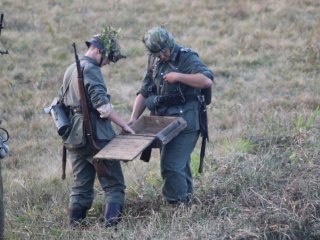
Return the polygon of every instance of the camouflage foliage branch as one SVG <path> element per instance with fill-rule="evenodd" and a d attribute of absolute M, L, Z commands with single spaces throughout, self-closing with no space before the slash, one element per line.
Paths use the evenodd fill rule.
<path fill-rule="evenodd" d="M 102 41 L 103 45 L 108 53 L 110 53 L 111 51 L 115 51 L 114 52 L 120 49 L 120 47 L 117 40 L 119 36 L 121 29 L 116 29 L 109 25 L 103 29 L 99 35 L 100 40 Z"/>

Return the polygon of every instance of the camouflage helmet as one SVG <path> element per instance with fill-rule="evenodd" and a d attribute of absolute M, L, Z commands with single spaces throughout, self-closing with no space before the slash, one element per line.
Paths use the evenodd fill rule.
<path fill-rule="evenodd" d="M 157 53 L 173 47 L 175 43 L 175 40 L 173 36 L 167 29 L 162 26 L 158 26 L 160 27 L 155 27 L 150 30 L 145 34 L 143 38 L 143 42 L 150 53 Z"/>
<path fill-rule="evenodd" d="M 88 48 L 92 45 L 103 51 L 104 51 L 104 56 L 109 60 L 112 62 L 116 62 L 122 58 L 124 58 L 127 56 L 122 55 L 120 51 L 120 46 L 118 41 L 118 37 L 120 30 L 116 30 L 112 27 L 110 26 L 106 26 L 101 32 L 101 33 L 94 35 L 93 38 L 88 41 L 85 42 Z"/>

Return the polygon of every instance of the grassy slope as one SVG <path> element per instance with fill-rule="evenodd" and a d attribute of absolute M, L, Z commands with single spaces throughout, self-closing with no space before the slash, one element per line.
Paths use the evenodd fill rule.
<path fill-rule="evenodd" d="M 0 47 L 9 49 L 10 55 L 1 56 L 0 106 L 2 125 L 10 131 L 10 156 L 3 160 L 3 171 L 6 211 L 6 236 L 10 239 L 103 239 L 111 238 L 132 239 L 319 239 L 320 214 L 319 151 L 319 112 L 316 108 L 320 105 L 319 86 L 320 60 L 320 4 L 311 0 L 255 1 L 208 0 L 192 1 L 175 0 L 171 1 L 155 0 L 149 4 L 140 0 L 99 1 L 59 0 L 31 1 L 3 0 L 0 11 L 4 13 L 7 27 L 1 34 Z M 64 69 L 73 59 L 71 43 L 76 42 L 80 53 L 86 49 L 83 42 L 108 22 L 121 28 L 123 35 L 122 46 L 129 58 L 103 70 L 115 106 L 125 119 L 129 119 L 133 100 L 146 64 L 145 50 L 140 40 L 145 31 L 154 25 L 165 24 L 174 34 L 178 42 L 191 47 L 198 52 L 204 61 L 216 74 L 216 84 L 214 90 L 214 101 L 209 108 L 211 142 L 208 144 L 205 173 L 195 177 L 195 192 L 194 205 L 189 209 L 171 209 L 161 201 L 161 182 L 157 152 L 149 165 L 137 160 L 124 165 L 127 184 L 127 203 L 124 219 L 116 232 L 102 227 L 103 196 L 97 183 L 97 196 L 88 218 L 89 228 L 83 231 L 70 231 L 67 226 L 67 206 L 72 177 L 69 164 L 67 180 L 62 182 L 60 178 L 60 166 L 61 146 L 50 117 L 42 113 L 42 108 L 51 102 L 59 87 Z M 193 167 L 196 174 L 198 155 L 198 147 L 193 156 Z"/>

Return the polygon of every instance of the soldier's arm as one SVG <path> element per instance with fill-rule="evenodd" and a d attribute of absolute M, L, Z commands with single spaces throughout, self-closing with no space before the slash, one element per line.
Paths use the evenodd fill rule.
<path fill-rule="evenodd" d="M 108 119 L 109 119 L 123 129 L 123 130 L 132 134 L 135 134 L 134 130 L 129 126 L 128 125 L 114 110 L 112 110 L 108 117 Z"/>
<path fill-rule="evenodd" d="M 175 72 L 170 72 L 163 77 L 164 81 L 166 81 L 170 83 L 180 82 L 184 84 L 188 85 L 192 87 L 199 88 L 208 88 L 212 86 L 212 80 L 208 78 L 208 77 L 201 73 L 191 74 L 187 74 Z"/>
<path fill-rule="evenodd" d="M 212 86 L 213 78 L 213 74 L 211 70 L 204 64 L 202 62 L 199 57 L 197 53 L 190 51 L 180 53 L 179 65 L 180 73 L 176 72 L 170 72 L 164 76 L 164 80 L 170 83 L 178 82 L 197 88 L 208 88 Z"/>
<path fill-rule="evenodd" d="M 139 93 L 136 98 L 134 103 L 132 112 L 131 117 L 129 124 L 130 124 L 136 121 L 139 117 L 144 111 L 146 107 L 146 98 L 140 93 Z"/>

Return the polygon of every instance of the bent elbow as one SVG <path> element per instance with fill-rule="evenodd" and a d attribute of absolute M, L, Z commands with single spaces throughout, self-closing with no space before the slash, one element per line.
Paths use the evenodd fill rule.
<path fill-rule="evenodd" d="M 205 87 L 203 88 L 208 88 L 212 87 L 213 83 L 213 81 L 211 79 L 207 78 L 205 83 Z"/>

